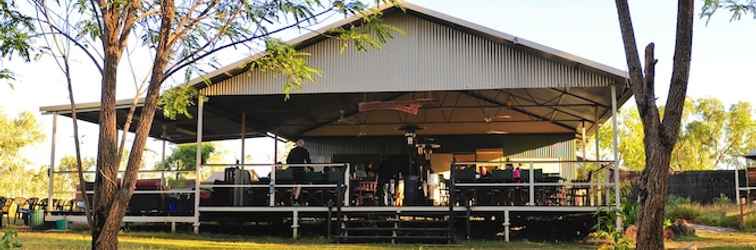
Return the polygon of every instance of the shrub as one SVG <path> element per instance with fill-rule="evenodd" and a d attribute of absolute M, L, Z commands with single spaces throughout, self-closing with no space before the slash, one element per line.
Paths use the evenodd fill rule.
<path fill-rule="evenodd" d="M 0 249 L 19 249 L 23 246 L 18 238 L 18 233 L 14 230 L 6 230 L 4 234 L 0 240 Z"/>
<path fill-rule="evenodd" d="M 738 225 L 738 221 L 737 216 L 728 216 L 725 212 L 721 211 L 713 211 L 704 213 L 694 219 L 698 223 L 712 226 L 727 227 L 736 228 Z"/>
<path fill-rule="evenodd" d="M 697 217 L 702 216 L 701 206 L 696 204 L 691 204 L 681 204 L 673 206 L 667 206 L 666 213 L 667 218 L 673 221 L 679 219 L 684 219 L 690 221 L 695 221 Z"/>
<path fill-rule="evenodd" d="M 751 214 L 744 217 L 743 229 L 746 231 L 750 231 L 752 232 L 756 231 L 756 214 Z"/>
<path fill-rule="evenodd" d="M 679 205 L 686 204 L 690 204 L 692 203 L 690 199 L 686 197 L 683 197 L 671 195 L 672 196 L 669 196 L 667 200 L 666 207 L 678 206 Z"/>
<path fill-rule="evenodd" d="M 716 198 L 713 199 L 713 204 L 715 205 L 726 206 L 732 204 L 733 202 L 731 199 L 724 194 L 720 194 L 720 196 Z"/>

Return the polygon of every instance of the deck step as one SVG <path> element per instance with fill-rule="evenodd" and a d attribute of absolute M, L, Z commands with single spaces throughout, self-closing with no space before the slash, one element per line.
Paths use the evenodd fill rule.
<path fill-rule="evenodd" d="M 447 232 L 450 230 L 447 228 L 414 228 L 402 227 L 398 228 L 380 227 L 352 227 L 350 228 L 346 228 L 343 230 L 350 231 L 402 231 L 429 232 Z"/>
<path fill-rule="evenodd" d="M 388 242 L 395 241 L 404 243 L 427 242 L 441 242 L 448 243 L 453 240 L 448 236 L 338 236 L 337 241 L 341 243 L 360 243 L 383 242 Z"/>

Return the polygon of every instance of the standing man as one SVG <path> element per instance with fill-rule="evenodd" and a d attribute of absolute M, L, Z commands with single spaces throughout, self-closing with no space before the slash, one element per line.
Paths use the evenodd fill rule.
<path fill-rule="evenodd" d="M 309 152 L 304 146 L 304 140 L 299 138 L 296 142 L 296 146 L 292 149 L 290 151 L 287 157 L 286 162 L 288 164 L 312 164 Z M 298 183 L 304 179 L 304 167 L 293 167 L 293 176 L 296 183 Z M 299 205 L 299 198 L 301 191 L 301 187 L 297 185 L 293 190 L 293 200 L 295 205 Z"/>
<path fill-rule="evenodd" d="M 311 163 L 310 155 L 308 150 L 304 147 L 304 143 L 305 143 L 303 139 L 298 139 L 296 142 L 296 146 L 292 149 L 290 151 L 287 157 L 286 163 L 289 164 L 307 164 Z"/>

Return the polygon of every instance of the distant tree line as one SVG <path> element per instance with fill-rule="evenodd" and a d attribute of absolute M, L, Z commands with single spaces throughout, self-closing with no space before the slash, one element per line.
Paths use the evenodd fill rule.
<path fill-rule="evenodd" d="M 672 153 L 670 167 L 671 171 L 703 170 L 736 166 L 741 166 L 745 163 L 741 156 L 756 148 L 756 122 L 751 102 L 741 101 L 726 107 L 721 100 L 711 97 L 705 98 L 687 98 L 684 105 L 681 128 L 678 141 Z M 637 108 L 633 107 L 620 111 L 619 142 L 619 153 L 622 166 L 634 170 L 642 170 L 645 166 L 645 159 L 643 145 L 643 128 Z M 604 125 L 599 131 L 599 139 L 602 157 L 607 158 L 611 157 L 612 129 L 610 125 Z M 663 116 L 664 107 L 660 107 Z"/>

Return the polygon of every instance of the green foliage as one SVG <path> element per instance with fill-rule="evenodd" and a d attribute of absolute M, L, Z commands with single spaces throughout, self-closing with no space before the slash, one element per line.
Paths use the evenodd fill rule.
<path fill-rule="evenodd" d="M 362 18 L 362 23 L 360 27 L 339 28 L 334 31 L 337 35 L 336 37 L 340 42 L 340 52 L 342 53 L 350 47 L 354 47 L 357 51 L 364 52 L 370 49 L 380 49 L 388 40 L 393 39 L 395 33 L 403 34 L 402 30 L 394 26 L 385 23 L 381 21 L 382 13 L 374 9 L 372 10 L 368 10 L 358 13 Z"/>
<path fill-rule="evenodd" d="M 682 219 L 688 220 L 689 221 L 693 221 L 697 219 L 701 214 L 700 210 L 695 206 L 691 204 L 680 204 L 678 205 L 670 206 L 668 205 L 665 209 L 665 217 L 671 220 Z"/>
<path fill-rule="evenodd" d="M 705 0 L 702 9 L 700 18 L 706 18 L 708 23 L 712 16 L 720 9 L 725 9 L 731 14 L 730 21 L 735 21 L 739 20 L 744 16 L 751 14 L 756 18 L 756 1 L 750 0 Z"/>
<path fill-rule="evenodd" d="M 287 99 L 292 90 L 300 89 L 304 81 L 312 81 L 314 77 L 320 75 L 320 71 L 307 63 L 310 54 L 298 51 L 292 46 L 286 43 L 276 39 L 268 39 L 266 42 L 266 51 L 265 55 L 249 63 L 250 67 L 262 72 L 273 73 L 278 73 L 286 76 L 287 80 L 284 84 L 284 91 Z"/>
<path fill-rule="evenodd" d="M 194 170 L 196 166 L 196 150 L 197 148 L 195 143 L 180 144 L 174 150 L 164 161 L 159 163 L 156 167 L 156 169 L 163 170 Z M 201 161 L 205 163 L 216 150 L 214 144 L 210 143 L 202 143 L 201 150 Z"/>
<path fill-rule="evenodd" d="M 327 32 L 341 42 L 341 51 L 351 46 L 362 52 L 372 48 L 377 49 L 394 37 L 394 33 L 401 33 L 399 29 L 381 21 L 381 13 L 358 0 L 339 1 L 304 0 L 306 1 L 277 1 L 262 3 L 254 3 L 243 1 L 225 3 L 201 22 L 208 25 L 197 25 L 192 32 L 187 32 L 176 49 L 179 61 L 175 69 L 169 70 L 169 74 L 185 66 L 185 76 L 188 80 L 194 72 L 205 72 L 193 62 L 209 56 L 210 65 L 216 62 L 211 56 L 214 50 L 229 47 L 228 45 L 219 45 L 221 41 L 228 40 L 235 44 L 246 42 L 265 41 L 265 54 L 243 66 L 266 73 L 283 75 L 286 80 L 282 83 L 286 100 L 292 92 L 300 89 L 305 82 L 312 81 L 322 73 L 308 64 L 309 54 L 298 50 L 290 45 L 270 36 L 274 33 L 285 29 L 270 31 L 266 25 L 278 25 L 286 23 L 289 18 L 293 18 L 293 24 L 287 29 L 302 28 L 304 24 L 316 24 L 319 16 L 330 11 L 340 12 L 346 16 L 359 16 L 359 24 L 347 28 L 341 27 Z M 171 118 L 181 115 L 189 116 L 188 107 L 192 105 L 192 96 L 197 94 L 188 90 L 189 86 L 180 86 L 168 90 L 161 99 L 164 115 Z M 145 25 L 147 30 L 142 37 L 143 43 L 156 46 L 158 32 L 154 27 Z M 395 4 L 399 1 L 389 0 L 378 0 L 375 4 Z M 230 18 L 237 14 L 239 18 Z M 249 30 L 248 26 L 257 27 Z"/>
<path fill-rule="evenodd" d="M 7 249 L 19 249 L 23 246 L 21 242 L 18 238 L 18 233 L 14 230 L 10 229 L 12 230 L 6 230 L 2 238 L 0 238 L 0 249 L 4 250 Z"/>
<path fill-rule="evenodd" d="M 640 206 L 638 203 L 634 202 L 623 201 L 621 209 L 621 214 L 623 218 L 623 223 L 626 225 L 630 225 L 634 224 L 637 220 L 637 214 L 639 210 L 640 212 Z"/>
<path fill-rule="evenodd" d="M 189 108 L 194 104 L 195 97 L 199 93 L 192 85 L 183 84 L 164 91 L 159 101 L 159 104 L 163 112 L 164 117 L 175 120 L 180 116 L 183 116 L 188 118 L 192 118 Z"/>
<path fill-rule="evenodd" d="M 731 216 L 727 215 L 724 211 L 709 211 L 711 212 L 704 213 L 699 216 L 695 219 L 696 222 L 707 225 L 722 227 L 737 228 L 738 224 L 737 216 Z"/>
<path fill-rule="evenodd" d="M 746 215 L 744 219 L 743 228 L 744 231 L 752 232 L 756 232 L 756 213 L 753 213 Z"/>
<path fill-rule="evenodd" d="M 590 234 L 591 237 L 608 241 L 604 245 L 600 246 L 599 249 L 616 250 L 628 250 L 633 248 L 632 241 L 625 236 L 623 231 L 619 230 L 614 226 L 614 222 L 618 216 L 623 217 L 622 213 L 616 213 L 610 210 L 605 209 L 601 209 L 594 214 L 597 220 L 597 223 L 594 227 L 594 232 Z"/>
<path fill-rule="evenodd" d="M 26 169 L 29 161 L 22 156 L 21 151 L 24 147 L 40 142 L 43 138 L 43 134 L 39 129 L 36 118 L 30 113 L 23 113 L 14 119 L 11 119 L 0 113 L 0 193 L 7 196 L 16 196 L 25 195 L 31 191 L 26 188 L 30 186 L 30 179 L 33 175 L 31 171 Z"/>
<path fill-rule="evenodd" d="M 665 210 L 665 217 L 670 220 L 683 219 L 696 223 L 712 226 L 722 227 L 737 228 L 738 223 L 739 206 L 725 197 L 717 199 L 712 204 L 700 204 L 685 198 L 673 197 L 669 198 Z"/>
<path fill-rule="evenodd" d="M 672 155 L 670 166 L 674 171 L 699 170 L 711 169 L 721 164 L 740 165 L 745 164 L 738 157 L 756 146 L 756 121 L 752 115 L 753 111 L 750 103 L 743 101 L 734 104 L 727 110 L 720 100 L 712 98 L 689 99 L 685 101 L 682 120 L 682 129 Z M 623 166 L 635 170 L 642 170 L 645 165 L 645 158 L 643 138 L 643 128 L 637 109 L 634 108 L 620 112 L 619 118 L 621 123 L 618 133 L 620 139 L 618 147 Z M 611 126 L 604 126 L 599 129 L 600 147 L 605 152 L 611 152 Z"/>
<path fill-rule="evenodd" d="M 0 57 L 5 58 L 11 58 L 14 54 L 18 54 L 24 61 L 29 61 L 32 49 L 30 43 L 30 34 L 34 29 L 31 18 L 20 13 L 16 8 L 15 1 L 2 0 L 0 3 Z M 13 72 L 9 69 L 4 68 L 0 68 L 0 80 L 14 80 Z"/>

